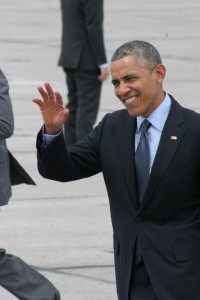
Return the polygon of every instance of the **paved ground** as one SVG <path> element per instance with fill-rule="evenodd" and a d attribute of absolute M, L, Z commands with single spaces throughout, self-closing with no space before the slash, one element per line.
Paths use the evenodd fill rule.
<path fill-rule="evenodd" d="M 38 174 L 36 164 L 35 137 L 42 123 L 38 108 L 31 102 L 32 98 L 38 95 L 36 88 L 38 84 L 48 81 L 66 97 L 66 90 L 64 74 L 57 64 L 60 48 L 61 23 L 60 16 L 60 6 L 58 0 L 36 0 L 32 1 L 22 0 L 1 0 L 0 21 L 0 66 L 4 71 L 9 79 L 15 117 L 15 134 L 8 142 L 9 148 L 30 174 L 37 183 L 37 187 L 30 187 L 23 185 L 13 188 L 13 196 L 10 204 L 1 210 L 1 224 L 0 228 L 1 246 L 6 248 L 7 252 L 16 254 L 38 269 L 52 281 L 60 291 L 63 300 L 112 300 L 116 299 L 112 246 L 112 231 L 106 192 L 101 175 L 74 183 L 62 184 L 45 180 Z M 105 38 L 107 51 L 109 60 L 116 47 L 129 40 L 136 39 L 142 39 L 153 43 L 159 49 L 167 69 L 167 76 L 165 82 L 166 89 L 183 104 L 200 112 L 200 60 L 199 56 L 200 44 L 200 0 L 171 0 L 167 1 L 151 0 L 126 0 L 122 1 L 108 0 L 105 3 Z M 115 99 L 109 79 L 103 87 L 99 119 L 107 112 L 120 108 L 121 104 Z M 12 300 L 17 299 L 0 287 L 0 300 Z"/>

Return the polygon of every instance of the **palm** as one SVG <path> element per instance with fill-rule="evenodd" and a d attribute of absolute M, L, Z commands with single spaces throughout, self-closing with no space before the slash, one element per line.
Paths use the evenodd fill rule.
<path fill-rule="evenodd" d="M 63 106 L 56 102 L 49 100 L 51 101 L 46 101 L 41 104 L 40 107 L 43 119 L 46 126 L 61 126 L 63 123 L 63 113 L 64 109 Z"/>
<path fill-rule="evenodd" d="M 67 118 L 69 113 L 68 110 L 64 109 L 63 104 L 62 98 L 59 92 L 54 92 L 49 83 L 45 83 L 46 92 L 40 85 L 38 88 L 38 90 L 42 97 L 42 99 L 33 99 L 33 102 L 37 103 L 41 111 L 42 116 L 46 127 L 49 131 L 53 133 L 59 130 L 63 125 Z"/>

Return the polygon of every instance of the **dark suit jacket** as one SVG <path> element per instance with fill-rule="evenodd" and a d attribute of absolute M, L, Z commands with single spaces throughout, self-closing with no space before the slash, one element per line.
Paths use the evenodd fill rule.
<path fill-rule="evenodd" d="M 106 63 L 106 56 L 104 47 L 103 32 L 103 0 L 61 0 L 62 26 L 62 39 L 61 52 L 58 64 L 66 68 L 91 70 L 92 69 L 97 69 L 99 65 Z"/>
<path fill-rule="evenodd" d="M 126 110 L 119 111 L 106 115 L 100 124 L 78 144 L 72 145 L 65 149 L 62 135 L 58 136 L 47 148 L 42 147 L 42 139 L 40 132 L 37 140 L 38 154 L 38 164 L 41 175 L 47 178 L 65 182 L 91 176 L 99 172 L 103 172 L 109 198 L 114 236 L 114 249 L 117 291 L 119 300 L 128 300 L 128 295 L 135 239 L 137 235 L 141 245 L 143 258 L 158 300 L 198 300 L 200 293 L 200 115 L 192 111 L 182 107 L 172 98 L 172 105 L 162 133 L 159 145 L 152 169 L 148 186 L 144 198 L 143 203 L 139 209 L 136 188 L 136 179 L 134 167 L 134 141 L 135 119 L 129 116 Z"/>
<path fill-rule="evenodd" d="M 3 73 L 0 68 L 0 206 L 7 204 L 11 196 L 11 185 L 20 184 L 20 183 L 35 184 L 31 178 L 23 168 L 17 161 L 9 151 L 8 151 L 6 143 L 6 139 L 12 136 L 14 128 L 14 120 L 12 107 L 11 100 L 9 94 L 9 87 L 7 79 Z"/>

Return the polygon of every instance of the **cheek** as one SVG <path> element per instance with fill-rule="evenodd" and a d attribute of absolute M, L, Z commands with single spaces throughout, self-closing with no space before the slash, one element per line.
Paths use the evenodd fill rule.
<path fill-rule="evenodd" d="M 138 108 L 138 109 L 143 107 L 145 104 L 144 98 L 141 96 L 137 99 L 136 99 L 133 105 L 133 107 Z"/>
<path fill-rule="evenodd" d="M 114 90 L 114 93 L 117 99 L 124 105 L 123 101 L 121 99 L 121 94 L 120 96 L 117 90 Z"/>
<path fill-rule="evenodd" d="M 115 87 L 114 89 L 114 93 L 117 98 L 119 98 L 118 93 L 118 91 Z"/>

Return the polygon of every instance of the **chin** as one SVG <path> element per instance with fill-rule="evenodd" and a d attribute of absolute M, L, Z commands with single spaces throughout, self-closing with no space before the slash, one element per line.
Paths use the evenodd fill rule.
<path fill-rule="evenodd" d="M 141 111 L 140 113 L 137 109 L 129 108 L 126 107 L 127 110 L 130 116 L 135 117 L 139 116 L 140 114 L 141 116 Z"/>

